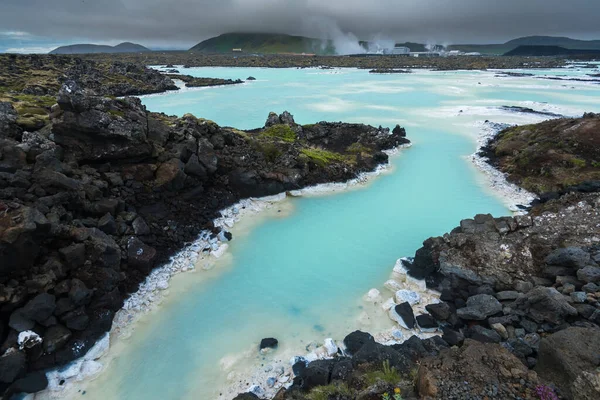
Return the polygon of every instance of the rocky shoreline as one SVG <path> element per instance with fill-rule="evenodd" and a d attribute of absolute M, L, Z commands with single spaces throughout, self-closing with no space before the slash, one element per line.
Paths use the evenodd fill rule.
<path fill-rule="evenodd" d="M 278 392 L 274 399 L 379 399 L 401 394 L 402 398 L 447 398 L 594 399 L 600 396 L 600 286 L 600 196 L 595 182 L 580 182 L 552 195 L 537 193 L 540 197 L 528 211 L 514 217 L 494 218 L 490 215 L 477 215 L 474 219 L 462 220 L 459 227 L 441 237 L 427 239 L 412 259 L 403 259 L 398 271 L 408 270 L 408 276 L 426 283 L 427 287 L 440 293 L 440 300 L 417 310 L 414 301 L 418 294 L 398 285 L 396 298 L 389 302 L 390 316 L 402 329 L 415 327 L 421 332 L 439 332 L 437 336 L 424 340 L 416 335 L 401 343 L 388 346 L 376 342 L 371 334 L 356 331 L 337 344 L 339 351 L 329 359 L 310 362 L 302 359 L 294 360 L 292 384 Z M 553 125 L 571 127 L 571 135 L 579 129 L 584 131 L 594 116 L 587 115 L 588 121 L 568 123 L 556 120 Z M 503 126 L 487 123 L 490 143 L 503 140 L 503 135 L 495 135 Z M 257 399 L 255 393 L 243 393 L 236 400 Z M 508 184 L 503 172 L 496 172 L 501 186 Z"/>
<path fill-rule="evenodd" d="M 0 283 L 2 354 L 0 358 L 0 390 L 9 393 L 40 391 L 48 383 L 43 370 L 79 359 L 110 329 L 115 314 L 155 267 L 164 263 L 187 243 L 195 242 L 200 231 L 204 234 L 187 252 L 217 254 L 232 237 L 227 231 L 211 222 L 225 209 L 244 198 L 296 190 L 324 182 L 342 182 L 373 170 L 389 159 L 383 151 L 408 143 L 403 128 L 397 127 L 392 131 L 359 124 L 321 123 L 303 126 L 296 124 L 289 113 L 271 114 L 264 128 L 248 131 L 220 127 L 214 123 L 188 115 L 178 118 L 147 112 L 138 99 L 107 97 L 85 86 L 89 81 L 78 76 L 76 81 L 65 80 L 56 104 L 51 107 L 48 123 L 36 131 L 24 129 L 11 102 L 1 103 L 0 128 L 2 133 L 0 159 Z M 147 289 L 165 287 L 163 275 L 157 273 Z M 134 309 L 145 306 L 144 302 L 135 303 L 135 297 L 124 306 Z"/>
<path fill-rule="evenodd" d="M 359 56 L 327 56 L 305 55 L 267 54 L 205 54 L 194 52 L 154 52 L 141 54 L 88 54 L 79 56 L 88 60 L 105 61 L 113 62 L 117 61 L 148 65 L 184 66 L 179 71 L 184 72 L 185 68 L 209 66 L 222 67 L 255 67 L 278 68 L 347 68 L 376 69 L 413 69 L 458 70 L 509 69 L 524 69 L 557 68 L 567 65 L 568 59 L 559 57 L 516 57 L 494 56 L 466 57 L 414 57 L 387 55 Z"/>

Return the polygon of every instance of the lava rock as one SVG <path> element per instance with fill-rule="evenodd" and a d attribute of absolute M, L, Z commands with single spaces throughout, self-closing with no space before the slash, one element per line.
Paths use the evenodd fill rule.
<path fill-rule="evenodd" d="M 38 322 L 43 322 L 52 315 L 56 307 L 55 296 L 47 293 L 43 293 L 38 295 L 31 300 L 24 306 L 22 310 L 22 315 L 26 318 Z"/>
<path fill-rule="evenodd" d="M 426 314 L 423 314 L 416 317 L 416 321 L 418 326 L 423 330 L 434 330 L 438 328 L 438 325 L 435 319 L 430 315 Z"/>
<path fill-rule="evenodd" d="M 526 343 L 524 339 L 518 338 L 508 340 L 509 350 L 518 357 L 522 359 L 526 359 L 530 355 L 533 353 L 533 349 Z"/>
<path fill-rule="evenodd" d="M 394 307 L 394 311 L 397 313 L 400 318 L 399 323 L 406 329 L 413 329 L 415 325 L 415 317 L 411 306 L 409 302 L 404 302 Z"/>
<path fill-rule="evenodd" d="M 571 327 L 553 334 L 541 340 L 538 361 L 535 370 L 542 379 L 555 383 L 567 399 L 571 398 L 572 384 L 581 373 L 588 372 L 594 372 L 600 363 L 600 329 Z"/>
<path fill-rule="evenodd" d="M 128 253 L 128 263 L 132 266 L 144 270 L 150 270 L 153 266 L 156 260 L 157 254 L 156 250 L 152 247 L 147 245 L 137 238 L 131 237 L 128 241 L 128 245 L 127 249 Z"/>
<path fill-rule="evenodd" d="M 302 389 L 309 390 L 317 386 L 324 386 L 329 384 L 331 375 L 335 362 L 334 360 L 317 360 L 310 363 L 304 371 L 302 375 L 303 384 L 302 385 Z"/>
<path fill-rule="evenodd" d="M 512 306 L 516 310 L 523 312 L 538 323 L 549 322 L 559 326 L 566 317 L 577 315 L 577 310 L 567 302 L 566 298 L 553 287 L 537 287 L 515 301 Z"/>
<path fill-rule="evenodd" d="M 344 338 L 343 342 L 346 348 L 346 352 L 351 355 L 356 353 L 361 347 L 367 343 L 373 343 L 374 339 L 372 335 L 368 333 L 357 330 L 351 333 Z"/>
<path fill-rule="evenodd" d="M 446 321 L 450 317 L 451 311 L 451 307 L 447 303 L 443 302 L 440 303 L 427 305 L 425 308 L 436 320 L 441 321 Z"/>
<path fill-rule="evenodd" d="M 150 229 L 146 222 L 143 218 L 139 217 L 133 221 L 132 226 L 136 235 L 147 235 L 151 233 Z"/>
<path fill-rule="evenodd" d="M 566 248 L 561 248 L 554 251 L 547 256 L 545 262 L 549 265 L 568 267 L 579 269 L 584 267 L 591 262 L 591 257 L 589 253 L 578 247 L 568 247 Z"/>
<path fill-rule="evenodd" d="M 461 319 L 468 320 L 484 320 L 489 317 L 502 311 L 502 305 L 496 298 L 491 295 L 483 294 L 472 296 L 467 299 L 466 307 L 457 310 L 457 314 Z"/>
<path fill-rule="evenodd" d="M 105 215 L 98 220 L 98 229 L 109 235 L 111 235 L 115 234 L 117 230 L 117 226 L 116 222 L 114 218 L 110 213 L 106 213 Z"/>
<path fill-rule="evenodd" d="M 276 349 L 278 346 L 278 340 L 274 338 L 265 338 L 263 339 L 262 339 L 259 346 L 259 350 L 270 349 Z"/>
<path fill-rule="evenodd" d="M 463 343 L 465 339 L 465 335 L 458 331 L 456 331 L 446 327 L 442 327 L 443 334 L 442 339 L 446 342 L 451 346 L 457 346 Z"/>
<path fill-rule="evenodd" d="M 43 340 L 43 348 L 46 353 L 50 354 L 55 352 L 64 346 L 68 342 L 72 335 L 71 331 L 67 328 L 61 325 L 56 325 L 49 327 L 45 334 Z"/>
<path fill-rule="evenodd" d="M 484 343 L 500 343 L 502 339 L 500 335 L 496 331 L 489 329 L 485 328 L 480 325 L 475 325 L 469 329 L 468 333 L 470 338 Z"/>
<path fill-rule="evenodd" d="M 403 355 L 391 347 L 374 342 L 370 342 L 362 346 L 360 350 L 352 356 L 352 360 L 353 366 L 356 368 L 363 364 L 382 365 L 383 362 L 389 362 L 390 367 L 393 367 L 400 373 L 408 372 L 412 366 L 412 363 Z"/>
<path fill-rule="evenodd" d="M 9 398 L 12 394 L 23 393 L 35 393 L 43 390 L 47 388 L 48 384 L 48 380 L 44 372 L 32 372 L 27 375 L 23 378 L 16 381 L 7 389 L 5 396 Z"/>
<path fill-rule="evenodd" d="M 59 252 L 62 256 L 67 264 L 72 268 L 76 268 L 82 266 L 85 261 L 85 257 L 86 253 L 85 244 L 81 243 L 75 243 L 60 249 Z"/>
<path fill-rule="evenodd" d="M 496 298 L 500 301 L 514 300 L 518 298 L 519 294 L 519 292 L 515 291 L 502 291 L 504 292 L 500 292 L 496 293 Z"/>
<path fill-rule="evenodd" d="M 7 383 L 11 383 L 26 371 L 26 357 L 25 353 L 13 349 L 5 352 L 0 358 L 0 382 Z"/>
<path fill-rule="evenodd" d="M 596 283 L 600 282 L 600 267 L 590 266 L 585 266 L 577 271 L 577 278 L 582 281 L 588 283 Z"/>

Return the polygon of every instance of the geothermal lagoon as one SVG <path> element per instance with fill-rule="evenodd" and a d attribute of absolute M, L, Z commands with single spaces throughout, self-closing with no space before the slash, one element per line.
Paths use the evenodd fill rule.
<path fill-rule="evenodd" d="M 369 74 L 366 70 L 194 68 L 180 70 L 193 76 L 236 79 L 254 76 L 257 80 L 225 87 L 189 89 L 141 98 L 148 110 L 180 115 L 188 113 L 243 130 L 263 126 L 269 112 L 291 111 L 298 123 L 307 124 L 323 120 L 405 127 L 412 146 L 391 157 L 388 170 L 355 189 L 316 196 L 288 197 L 262 213 L 246 217 L 232 229 L 234 236 L 227 252 L 208 271 L 201 268 L 174 277 L 160 307 L 142 317 L 125 336 L 112 338 L 112 348 L 104 363 L 109 365 L 99 377 L 74 391 L 73 398 L 80 397 L 84 389 L 86 399 L 231 399 L 236 391 L 247 389 L 245 377 L 279 362 L 288 366 L 290 356 L 305 354 L 313 342 L 321 345 L 326 337 L 338 340 L 358 328 L 376 334 L 395 326 L 379 306 L 362 298 L 372 287 L 380 290 L 384 300 L 394 294 L 383 287 L 399 257 L 412 256 L 424 240 L 451 230 L 461 220 L 482 212 L 498 216 L 510 214 L 512 205 L 499 185 L 492 188 L 490 177 L 476 167 L 470 156 L 475 152 L 487 120 L 501 123 L 524 124 L 542 121 L 549 116 L 501 110 L 501 106 L 521 106 L 568 116 L 580 116 L 598 103 L 600 88 L 596 83 L 540 79 L 541 75 L 583 77 L 598 70 L 578 70 L 576 66 L 570 69 L 524 71 L 537 76 L 521 77 L 498 77 L 496 71 L 416 71 L 411 74 L 387 75 Z M 279 339 L 278 350 L 265 356 L 258 353 L 258 343 L 267 336 Z M 264 380 L 253 383 L 266 387 Z"/>

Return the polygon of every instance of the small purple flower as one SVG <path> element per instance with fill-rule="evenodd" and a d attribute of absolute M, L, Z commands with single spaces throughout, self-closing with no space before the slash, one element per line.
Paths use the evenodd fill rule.
<path fill-rule="evenodd" d="M 558 396 L 557 396 L 552 388 L 546 385 L 538 385 L 536 388 L 536 393 L 538 396 L 540 400 L 559 400 Z"/>

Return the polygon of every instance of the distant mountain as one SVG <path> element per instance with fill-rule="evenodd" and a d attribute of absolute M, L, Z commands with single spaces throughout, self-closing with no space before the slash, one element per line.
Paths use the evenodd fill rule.
<path fill-rule="evenodd" d="M 596 54 L 600 55 L 600 49 L 568 49 L 563 47 L 551 45 L 522 45 L 504 54 L 506 56 L 566 56 L 575 55 Z"/>
<path fill-rule="evenodd" d="M 449 50 L 458 50 L 466 52 L 478 52 L 484 54 L 493 54 L 498 55 L 507 53 L 521 46 L 554 46 L 566 49 L 589 50 L 600 50 L 600 40 L 591 40 L 589 41 L 573 39 L 566 37 L 538 36 L 529 36 L 515 39 L 502 44 L 493 44 L 477 45 L 463 44 L 449 46 Z"/>
<path fill-rule="evenodd" d="M 515 48 L 519 46 L 558 46 L 566 49 L 593 50 L 600 50 L 600 40 L 583 40 L 573 39 L 566 37 L 536 36 L 529 36 L 515 39 L 505 43 L 505 45 Z"/>
<path fill-rule="evenodd" d="M 332 48 L 323 48 L 321 40 L 307 37 L 282 34 L 260 33 L 227 33 L 201 42 L 190 49 L 192 51 L 207 53 L 230 53 L 240 51 L 244 53 L 316 53 L 320 54 L 333 53 Z"/>
<path fill-rule="evenodd" d="M 151 52 L 151 50 L 141 45 L 129 42 L 125 42 L 115 46 L 88 44 L 78 44 L 66 46 L 62 46 L 53 50 L 48 54 L 79 54 L 102 53 L 128 53 Z"/>

